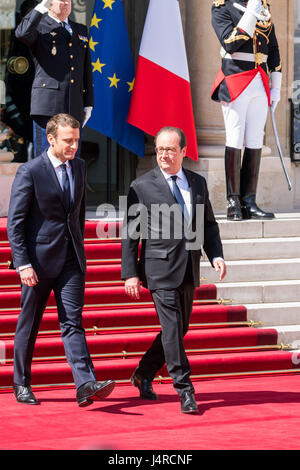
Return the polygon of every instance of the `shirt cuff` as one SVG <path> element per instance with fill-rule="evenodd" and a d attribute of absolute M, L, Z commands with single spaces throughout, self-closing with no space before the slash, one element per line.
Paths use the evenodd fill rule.
<path fill-rule="evenodd" d="M 214 262 L 219 261 L 219 260 L 224 262 L 224 259 L 221 257 L 216 257 L 212 259 L 212 263 L 214 264 Z"/>
<path fill-rule="evenodd" d="M 27 268 L 32 267 L 32 265 L 30 264 L 26 264 L 28 265 L 23 265 L 16 268 L 16 270 L 18 273 L 23 270 Z"/>

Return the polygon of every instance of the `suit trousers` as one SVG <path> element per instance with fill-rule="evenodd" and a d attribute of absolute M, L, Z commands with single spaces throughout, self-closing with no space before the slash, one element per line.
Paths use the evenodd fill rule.
<path fill-rule="evenodd" d="M 85 332 L 82 326 L 82 310 L 84 302 L 85 277 L 80 269 L 74 249 L 70 242 L 66 262 L 58 278 L 40 279 L 35 288 L 22 285 L 21 310 L 17 325 L 14 344 L 14 384 L 29 386 L 31 382 L 31 364 L 36 340 L 41 320 L 52 289 L 56 300 L 58 315 L 66 357 L 71 368 L 76 388 L 89 381 L 96 379 L 95 372 L 89 353 L 85 336 Z"/>
<path fill-rule="evenodd" d="M 179 395 L 188 390 L 194 392 L 193 386 L 190 380 L 190 376 L 191 370 L 184 346 L 184 337 L 188 330 L 194 297 L 195 289 L 192 277 L 191 262 L 189 262 L 184 280 L 178 288 L 170 289 L 157 289 L 150 292 L 152 296 L 161 327 L 161 331 L 156 337 L 151 346 L 141 360 L 136 371 L 140 375 L 152 381 L 159 370 L 166 364 L 168 372 L 173 380 L 173 384 L 175 389 Z"/>

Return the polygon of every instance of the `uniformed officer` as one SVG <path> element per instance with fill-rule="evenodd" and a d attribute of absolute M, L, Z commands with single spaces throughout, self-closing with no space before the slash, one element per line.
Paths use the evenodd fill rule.
<path fill-rule="evenodd" d="M 88 34 L 86 26 L 73 22 L 68 19 L 71 12 L 72 0 L 42 0 L 22 21 L 16 30 L 16 37 L 27 45 L 30 49 L 33 57 L 35 68 L 35 75 L 32 87 L 31 98 L 31 113 L 34 123 L 34 134 L 35 156 L 39 156 L 48 146 L 46 135 L 46 124 L 51 116 L 61 113 L 72 114 L 84 127 L 91 114 L 94 103 L 93 80 L 90 54 L 88 42 Z"/>
<path fill-rule="evenodd" d="M 227 200 L 227 219 L 236 220 L 253 218 L 258 219 L 274 219 L 274 214 L 265 212 L 257 206 L 256 201 L 257 186 L 266 120 L 269 106 L 275 109 L 280 99 L 280 92 L 282 76 L 280 55 L 270 8 L 270 2 L 266 0 L 214 0 L 212 8 L 212 24 L 221 45 L 222 66 L 215 80 L 212 91 L 212 99 L 221 102 L 225 125 L 226 134 L 225 165 Z M 241 165 L 241 154 L 243 145 L 245 145 L 243 161 Z"/>

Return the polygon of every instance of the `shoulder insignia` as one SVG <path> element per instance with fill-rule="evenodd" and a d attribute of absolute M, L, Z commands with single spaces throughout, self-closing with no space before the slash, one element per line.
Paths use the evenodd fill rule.
<path fill-rule="evenodd" d="M 219 7 L 223 5 L 224 5 L 226 0 L 213 0 L 213 3 L 215 7 Z"/>

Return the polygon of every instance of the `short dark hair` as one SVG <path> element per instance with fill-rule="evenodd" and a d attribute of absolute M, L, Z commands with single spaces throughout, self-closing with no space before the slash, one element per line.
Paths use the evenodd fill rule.
<path fill-rule="evenodd" d="M 54 115 L 48 122 L 46 128 L 46 133 L 47 135 L 51 134 L 55 139 L 57 136 L 57 130 L 59 126 L 64 127 L 69 126 L 75 129 L 80 128 L 80 123 L 72 116 L 68 114 L 64 114 L 62 113 L 60 114 Z"/>
<path fill-rule="evenodd" d="M 166 126 L 162 128 L 161 128 L 156 135 L 154 141 L 156 147 L 157 138 L 164 132 L 176 132 L 179 138 L 180 147 L 181 149 L 187 146 L 187 142 L 185 134 L 181 128 L 170 126 Z"/>

